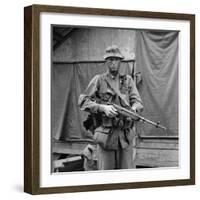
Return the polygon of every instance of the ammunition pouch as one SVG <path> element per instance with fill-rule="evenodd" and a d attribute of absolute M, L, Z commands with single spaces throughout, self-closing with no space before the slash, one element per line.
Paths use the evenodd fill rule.
<path fill-rule="evenodd" d="M 98 127 L 94 132 L 93 138 L 95 142 L 105 149 L 110 150 L 116 150 L 118 149 L 119 141 L 119 137 L 122 139 L 120 143 L 122 147 L 123 148 L 127 148 L 128 145 L 131 144 L 132 140 L 133 140 L 134 134 L 132 129 L 127 129 L 121 130 L 117 128 L 118 129 L 112 128 L 107 128 L 100 126 L 102 127 Z"/>
<path fill-rule="evenodd" d="M 130 119 L 132 118 L 122 117 L 123 118 L 120 117 L 110 118 L 106 116 L 102 116 L 102 126 L 107 128 L 116 127 L 120 129 L 129 129 L 133 127 L 133 122 L 134 124 L 133 120 Z"/>
<path fill-rule="evenodd" d="M 111 130 L 110 128 L 106 128 L 101 126 L 95 129 L 93 138 L 96 143 L 100 144 L 103 148 L 107 148 L 107 144 L 108 138 Z"/>
<path fill-rule="evenodd" d="M 99 144 L 104 148 L 110 150 L 116 150 L 118 147 L 118 138 L 120 134 L 123 134 L 119 137 L 123 137 L 125 141 L 121 144 L 122 146 L 122 148 L 126 148 L 129 143 L 131 140 L 130 136 L 131 132 L 131 129 L 133 125 L 133 121 L 126 118 L 111 118 L 104 116 L 102 116 L 102 126 L 99 127 L 95 129 L 93 138 L 95 142 Z"/>
<path fill-rule="evenodd" d="M 90 113 L 87 118 L 83 123 L 83 125 L 87 131 L 88 130 L 91 131 L 93 133 L 96 128 L 102 125 L 102 118 L 101 114 L 97 113 L 99 114 L 94 113 L 96 114 Z"/>

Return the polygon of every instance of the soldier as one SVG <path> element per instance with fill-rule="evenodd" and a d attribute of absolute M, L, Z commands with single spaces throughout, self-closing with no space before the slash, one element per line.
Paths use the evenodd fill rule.
<path fill-rule="evenodd" d="M 127 75 L 121 75 L 119 72 L 121 62 L 124 58 L 119 49 L 116 45 L 106 48 L 106 54 L 104 55 L 105 63 L 108 69 L 106 73 L 95 76 L 90 82 L 84 93 L 80 95 L 79 100 L 79 105 L 82 110 L 89 112 L 95 117 L 94 121 L 98 124 L 95 128 L 93 137 L 97 144 L 98 170 L 119 169 L 128 169 L 133 168 L 133 139 L 135 135 L 135 128 L 134 121 L 129 119 L 130 118 L 120 116 L 115 108 L 108 103 L 114 103 L 119 105 L 123 107 L 131 106 L 132 110 L 136 112 L 141 112 L 143 108 L 142 102 L 140 96 L 133 80 L 131 76 Z"/>

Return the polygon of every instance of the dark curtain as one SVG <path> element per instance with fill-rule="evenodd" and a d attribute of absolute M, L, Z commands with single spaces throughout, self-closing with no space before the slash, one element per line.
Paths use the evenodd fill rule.
<path fill-rule="evenodd" d="M 136 71 L 141 72 L 142 82 L 138 86 L 144 105 L 144 111 L 142 115 L 154 121 L 160 121 L 161 124 L 167 127 L 167 132 L 161 130 L 147 124 L 139 124 L 138 129 L 141 135 L 171 135 L 173 136 L 178 135 L 178 68 L 178 32 L 168 31 L 136 31 L 136 57 L 137 67 Z"/>
<path fill-rule="evenodd" d="M 90 137 L 92 135 L 88 132 L 86 132 L 83 126 L 83 122 L 86 118 L 88 114 L 80 109 L 77 104 L 78 104 L 78 100 L 79 96 L 84 90 L 87 86 L 89 82 L 93 77 L 94 75 L 103 73 L 107 70 L 104 63 L 82 63 L 80 64 L 54 64 L 52 70 L 51 100 L 51 127 L 52 135 L 55 139 L 59 140 L 63 140 L 75 138 L 79 139 L 84 138 Z M 129 63 L 122 63 L 121 73 L 128 74 L 132 74 L 133 62 Z"/>

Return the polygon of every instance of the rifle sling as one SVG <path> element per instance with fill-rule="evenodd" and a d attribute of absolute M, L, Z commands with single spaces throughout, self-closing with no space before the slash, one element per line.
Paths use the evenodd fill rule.
<path fill-rule="evenodd" d="M 124 103 L 126 106 L 130 107 L 129 103 L 128 103 L 124 97 L 122 95 L 118 88 L 114 87 L 112 82 L 110 82 L 110 80 L 106 78 L 105 80 L 107 84 L 113 92 L 117 94 Z"/>

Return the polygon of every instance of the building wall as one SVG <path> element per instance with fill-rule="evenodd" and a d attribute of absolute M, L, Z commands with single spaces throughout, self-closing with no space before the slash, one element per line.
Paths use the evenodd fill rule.
<path fill-rule="evenodd" d="M 56 49 L 53 54 L 53 61 L 84 61 L 99 60 L 103 60 L 103 56 L 107 47 L 111 45 L 118 45 L 126 59 L 133 59 L 135 50 L 135 30 L 116 29 L 106 28 L 79 28 L 74 30 L 74 31 L 71 35 L 67 40 L 63 42 L 63 44 Z"/>

